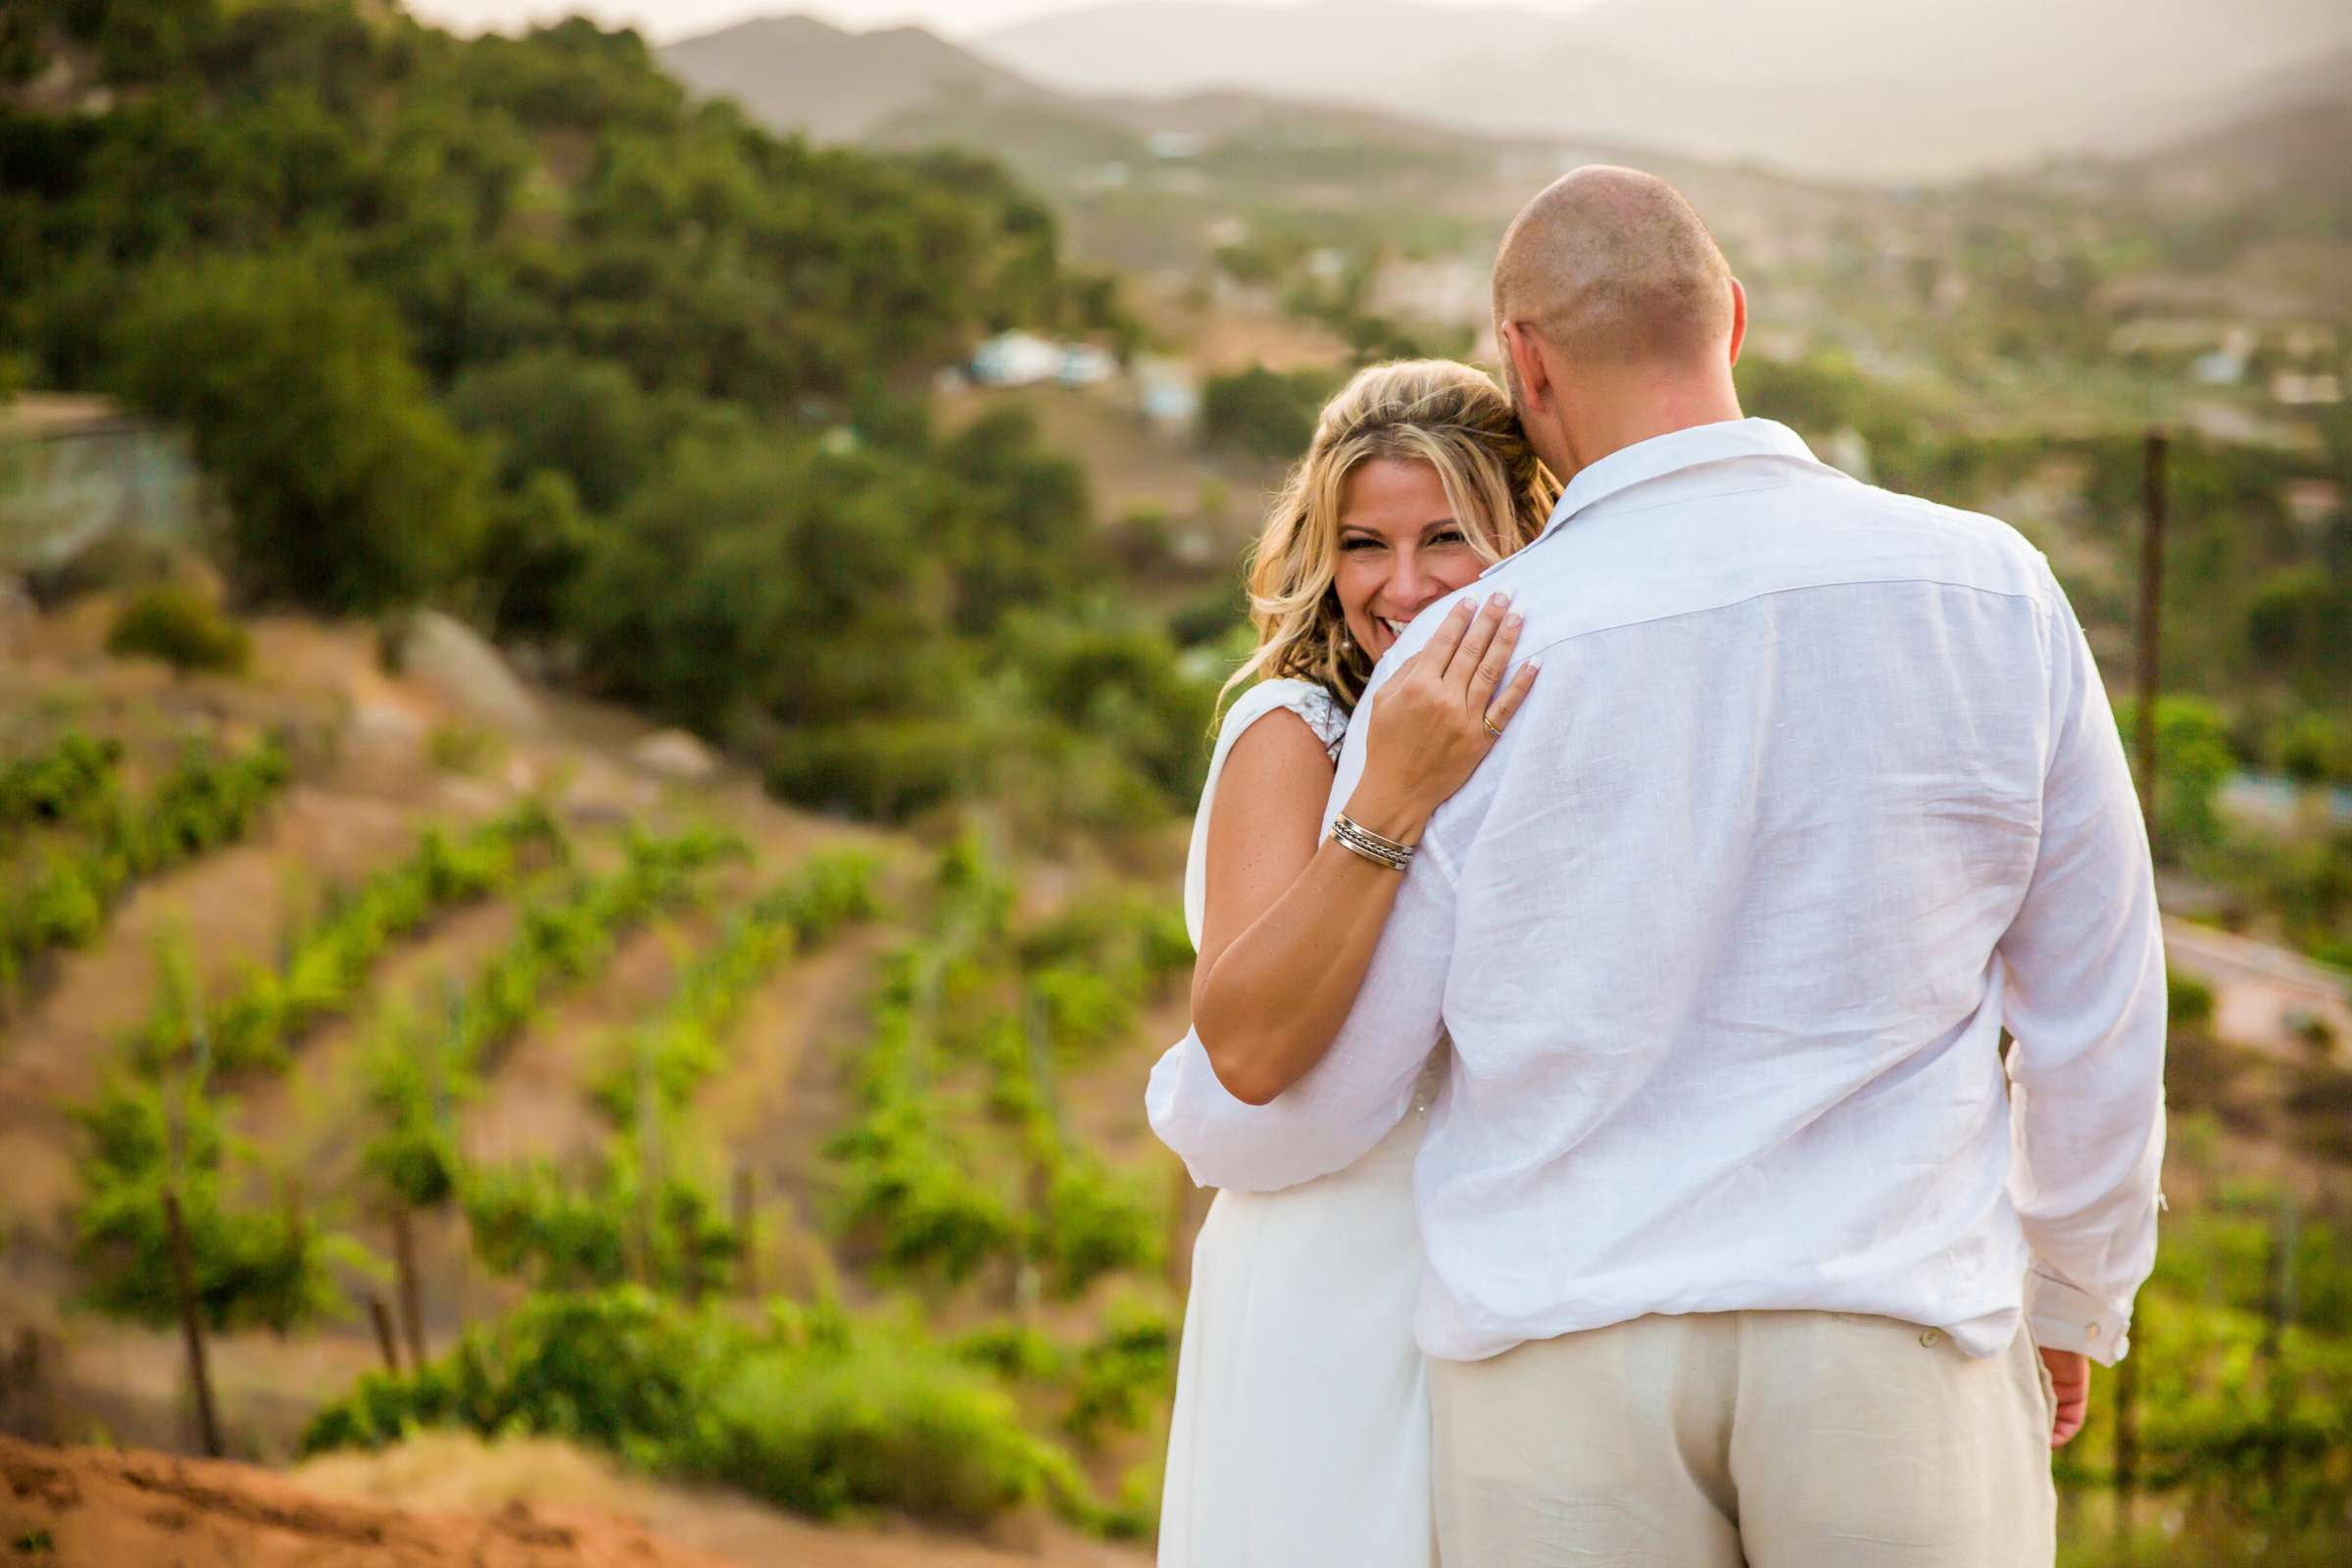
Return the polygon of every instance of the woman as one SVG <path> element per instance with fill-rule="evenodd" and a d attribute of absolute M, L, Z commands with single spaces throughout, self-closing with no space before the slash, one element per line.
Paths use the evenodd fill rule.
<path fill-rule="evenodd" d="M 1308 1072 L 1337 1033 L 1355 998 L 1395 898 L 1396 866 L 1432 812 L 1477 766 L 1531 686 L 1533 665 L 1502 681 L 1519 623 L 1496 599 L 1452 607 L 1460 647 L 1441 662 L 1436 644 L 1387 683 L 1368 714 L 1367 767 L 1330 840 L 1321 823 L 1341 739 L 1374 664 L 1415 615 L 1540 533 L 1555 495 L 1501 392 L 1478 370 L 1446 362 L 1404 362 L 1362 370 L 1329 405 L 1260 534 L 1250 583 L 1259 648 L 1233 683 L 1260 677 L 1224 718 L 1196 822 L 1186 879 L 1187 921 L 1199 955 L 1192 996 L 1195 1029 L 1226 1089 L 1260 1104 Z M 1380 1146 L 1348 1169 L 1280 1194 L 1219 1194 L 1197 1242 L 1167 1464 L 1158 1559 L 1163 1568 L 1428 1568 L 1434 1561 L 1427 1395 L 1410 1324 L 1421 1263 L 1410 1178 L 1428 1095 Z"/>

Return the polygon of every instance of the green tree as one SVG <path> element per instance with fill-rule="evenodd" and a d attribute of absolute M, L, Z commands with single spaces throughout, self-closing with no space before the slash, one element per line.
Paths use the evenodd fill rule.
<path fill-rule="evenodd" d="M 1237 374 L 1211 377 L 1202 389 L 1201 433 L 1204 442 L 1263 458 L 1289 461 L 1305 452 L 1323 403 L 1337 387 L 1337 378 L 1323 371 L 1309 370 L 1283 373 L 1256 367 Z"/>
<path fill-rule="evenodd" d="M 2219 792 L 2235 765 L 2219 710 L 2199 699 L 2165 697 L 2156 705 L 2158 768 L 2155 821 L 2151 829 L 2160 858 L 2176 858 L 2191 850 L 2209 848 L 2223 842 L 2224 826 L 2219 808 Z M 2118 723 L 2128 750 L 2135 745 L 2136 719 L 2133 706 L 2128 700 L 2115 705 Z"/>
<path fill-rule="evenodd" d="M 230 511 L 236 572 L 255 595 L 338 612 L 368 611 L 412 600 L 451 577 L 479 530 L 484 501 L 480 456 L 427 398 L 391 309 L 320 254 L 282 253 L 158 268 L 143 281 L 117 335 L 116 384 L 133 402 L 191 427 L 198 461 L 221 485 Z"/>
<path fill-rule="evenodd" d="M 2306 565 L 2281 569 L 2263 580 L 2248 605 L 2245 617 L 2246 643 L 2263 669 L 2286 677 L 2315 695 L 2341 694 L 2352 675 L 2352 585 L 2334 579 L 2320 565 Z"/>
<path fill-rule="evenodd" d="M 468 369 L 453 387 L 449 403 L 462 427 L 490 438 L 497 447 L 500 483 L 516 489 L 538 471 L 549 470 L 567 476 L 584 508 L 600 514 L 613 510 L 643 483 L 682 422 L 682 412 L 665 409 L 641 389 L 625 368 L 609 361 L 588 360 L 564 350 L 538 350 Z"/>

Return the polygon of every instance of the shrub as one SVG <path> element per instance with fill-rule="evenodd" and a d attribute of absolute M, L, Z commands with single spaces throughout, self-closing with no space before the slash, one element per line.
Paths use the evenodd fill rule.
<path fill-rule="evenodd" d="M 2299 784 L 2312 788 L 2352 775 L 2352 730 L 2324 712 L 2304 710 L 2278 724 L 2271 734 L 2269 747 L 2276 766 Z"/>
<path fill-rule="evenodd" d="M 779 1504 L 823 1517 L 860 1509 L 893 1508 L 936 1522 L 972 1527 L 1033 1500 L 1046 1499 L 1083 1518 L 1093 1511 L 1075 1467 L 1054 1445 L 1022 1429 L 1014 1402 L 981 1371 L 904 1321 L 856 1322 L 829 1308 L 779 1307 L 757 1328 L 691 1311 L 631 1287 L 591 1295 L 534 1296 L 498 1323 L 471 1329 L 452 1353 L 407 1377 L 368 1373 L 349 1396 L 318 1412 L 301 1438 L 303 1452 L 386 1446 L 414 1426 L 454 1425 L 488 1434 L 521 1432 L 578 1439 L 616 1450 L 649 1470 L 725 1483 Z"/>
<path fill-rule="evenodd" d="M 1236 374 L 1209 377 L 1202 390 L 1201 434 L 1207 445 L 1229 447 L 1255 457 L 1284 461 L 1294 460 L 1306 451 L 1323 404 L 1339 386 L 1338 378 L 1322 370 L 1301 370 L 1286 374 L 1257 367 Z"/>
<path fill-rule="evenodd" d="M 155 1087 L 116 1077 L 74 1114 L 88 1144 L 78 1163 L 86 1195 L 74 1213 L 74 1256 L 86 1282 L 80 1303 L 112 1316 L 161 1328 L 176 1322 L 177 1301 L 162 1199 L 168 1190 L 178 1194 L 201 1313 L 216 1331 L 264 1326 L 282 1335 L 306 1324 L 341 1316 L 346 1308 L 336 1275 L 342 1268 L 373 1266 L 366 1252 L 313 1225 L 290 1199 L 281 1205 L 243 1210 L 226 1201 L 228 1145 L 220 1111 L 196 1082 Z"/>
<path fill-rule="evenodd" d="M 1175 1327 L 1164 1312 L 1129 1298 L 1112 1303 L 1100 1337 L 1075 1358 L 1076 1379 L 1063 1426 L 1087 1449 L 1097 1446 L 1104 1430 L 1140 1430 L 1163 1404 L 1172 1387 L 1176 1346 Z"/>
<path fill-rule="evenodd" d="M 478 1092 L 475 1081 L 447 1056 L 447 1041 L 437 1033 L 420 1028 L 415 1014 L 394 1006 L 377 1022 L 361 1064 L 368 1102 L 377 1129 L 361 1152 L 363 1164 L 384 1194 L 407 1208 L 436 1209 L 456 1196 L 464 1179 L 465 1163 L 454 1137 L 455 1105 Z"/>
<path fill-rule="evenodd" d="M 45 752 L 19 760 L 0 769 L 0 841 L 24 828 L 78 821 L 119 787 L 120 743 L 110 738 L 103 740 L 71 731 Z"/>
<path fill-rule="evenodd" d="M 844 723 L 796 732 L 774 750 L 765 768 L 768 788 L 781 799 L 815 808 L 847 812 L 885 822 L 904 821 L 952 801 L 987 790 L 1003 740 L 979 725 L 960 719 L 901 719 Z"/>
<path fill-rule="evenodd" d="M 882 911 L 875 885 L 880 869 L 879 861 L 868 852 L 853 849 L 827 852 L 814 857 L 760 902 L 757 912 L 787 919 L 803 942 L 822 941 L 845 924 L 872 918 Z"/>
<path fill-rule="evenodd" d="M 819 1517 L 888 1506 L 933 1522 L 971 1527 L 1048 1495 L 1076 1496 L 1082 1488 L 1067 1457 L 1022 1428 L 1012 1398 L 979 1374 L 911 1335 L 860 1330 L 839 1352 L 770 1349 L 744 1358 L 719 1389 L 684 1461 L 689 1471 Z"/>
<path fill-rule="evenodd" d="M 818 855 L 793 876 L 765 893 L 732 919 L 718 941 L 685 967 L 660 1012 L 623 1035 L 593 1094 L 616 1126 L 635 1122 L 639 1086 L 650 1078 L 665 1112 L 682 1108 L 697 1088 L 724 1065 L 726 1029 L 756 986 L 805 943 L 819 942 L 847 922 L 876 912 L 872 885 L 875 861 L 860 851 Z"/>
<path fill-rule="evenodd" d="M 514 1431 L 578 1439 L 626 1452 L 644 1452 L 691 1427 L 710 1363 L 705 1324 L 638 1289 L 624 1288 L 597 1295 L 535 1295 L 499 1322 L 470 1329 L 450 1354 L 405 1378 L 367 1375 L 350 1396 L 318 1412 L 299 1444 L 306 1454 L 338 1447 L 379 1447 L 399 1440 L 409 1426 L 457 1425 L 487 1434 Z"/>
<path fill-rule="evenodd" d="M 92 799 L 86 842 L 49 849 L 37 873 L 0 884 L 0 981 L 12 981 L 51 949 L 85 945 L 101 931 L 116 900 L 132 882 L 240 837 L 291 772 L 284 745 L 272 738 L 238 758 L 217 759 L 201 746 L 192 746 L 145 801 L 133 807 L 108 789 Z"/>
<path fill-rule="evenodd" d="M 428 736 L 428 756 L 434 767 L 446 771 L 476 774 L 488 772 L 506 753 L 504 739 L 489 727 L 462 722 L 444 722 L 434 726 Z"/>
<path fill-rule="evenodd" d="M 849 1239 L 871 1249 L 885 1271 L 932 1273 L 954 1284 L 969 1277 L 989 1258 L 1008 1251 L 1021 1232 L 1008 1201 L 972 1180 L 970 1155 L 937 1123 L 937 1108 L 909 1100 L 893 1101 L 833 1139 L 825 1151 L 842 1168 L 835 1205 L 835 1227 Z"/>
<path fill-rule="evenodd" d="M 2209 985 L 2196 978 L 2167 970 L 2168 1022 L 2176 1028 L 2202 1028 L 2210 1024 L 2214 1013 L 2215 996 Z"/>
<path fill-rule="evenodd" d="M 181 676 L 197 669 L 242 675 L 251 663 L 250 636 L 204 596 L 186 587 L 168 585 L 148 588 L 122 608 L 114 620 L 107 639 L 106 651 L 119 657 L 152 657 L 169 664 Z"/>
<path fill-rule="evenodd" d="M 2218 803 L 2220 791 L 2234 765 L 2222 719 L 2212 705 L 2191 698 L 2160 698 L 2156 711 L 2158 770 L 2155 822 L 2151 826 L 2160 856 L 2173 858 L 2189 850 L 2213 846 L 2223 841 L 2224 825 Z M 2116 715 L 2127 752 L 2135 752 L 2135 710 L 2129 700 L 2116 704 Z"/>
<path fill-rule="evenodd" d="M 1065 1298 L 1075 1297 L 1101 1276 L 1120 1270 L 1153 1268 L 1160 1258 L 1164 1228 L 1147 1186 L 1133 1177 L 1109 1169 L 1092 1154 L 1072 1150 L 1055 1165 L 1048 1190 L 1045 1209 L 1037 1227 L 1036 1250 L 1049 1268 L 1054 1291 Z"/>
<path fill-rule="evenodd" d="M 616 1286 L 627 1278 L 627 1209 L 612 1201 L 609 1195 L 575 1191 L 544 1160 L 477 1170 L 465 1191 L 465 1207 L 478 1256 L 497 1273 L 530 1280 L 539 1289 L 562 1291 Z"/>
<path fill-rule="evenodd" d="M 416 931 L 437 914 L 510 886 L 537 861 L 533 852 L 547 846 L 560 856 L 565 849 L 561 830 L 540 804 L 533 802 L 454 841 L 439 827 L 427 827 L 410 859 L 373 877 L 346 896 L 334 898 L 316 920 L 289 935 L 277 969 L 250 968 L 232 988 L 203 1010 L 218 1071 L 283 1070 L 293 1044 L 320 1021 L 345 1013 L 365 991 L 376 962 L 395 941 Z M 197 1019 L 166 987 L 156 1010 L 131 1043 L 134 1062 L 151 1071 L 181 1054 Z"/>

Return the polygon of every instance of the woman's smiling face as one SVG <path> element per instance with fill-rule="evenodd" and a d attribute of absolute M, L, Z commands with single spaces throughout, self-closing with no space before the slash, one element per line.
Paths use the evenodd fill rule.
<path fill-rule="evenodd" d="M 1350 472 L 1343 485 L 1334 584 L 1350 638 L 1377 662 L 1415 615 L 1430 604 L 1478 579 L 1486 565 L 1458 524 L 1434 466 L 1416 461 L 1378 458 L 1364 462 Z"/>

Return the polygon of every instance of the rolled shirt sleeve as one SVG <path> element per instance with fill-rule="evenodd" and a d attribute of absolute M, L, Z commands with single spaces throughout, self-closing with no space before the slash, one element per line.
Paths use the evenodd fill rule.
<path fill-rule="evenodd" d="M 1454 881 L 1450 868 L 1425 835 L 1374 955 L 1356 1001 L 1328 1053 L 1305 1077 L 1266 1105 L 1253 1106 L 1233 1097 L 1218 1081 L 1198 1034 L 1189 1033 L 1156 1063 L 1146 1093 L 1151 1126 L 1201 1185 L 1255 1193 L 1290 1187 L 1343 1169 L 1370 1151 L 1407 1112 L 1421 1068 L 1441 1037 L 1443 999 L 1452 953 Z M 1325 830 L 1354 790 L 1363 770 L 1368 692 L 1343 752 L 1325 816 Z"/>
<path fill-rule="evenodd" d="M 2113 715 L 2087 646 L 2063 594 L 2050 582 L 2050 751 L 2036 861 L 2023 904 L 1998 948 L 2006 978 L 2005 1021 L 2015 1040 L 2010 1053 L 2013 1151 L 2010 1190 L 2033 1256 L 2024 1308 L 2036 1343 L 2111 1365 L 2126 1352 L 2132 1299 L 2153 1266 L 2165 1120 L 2162 1077 L 2167 1017 L 2165 962 L 2147 839 Z"/>

